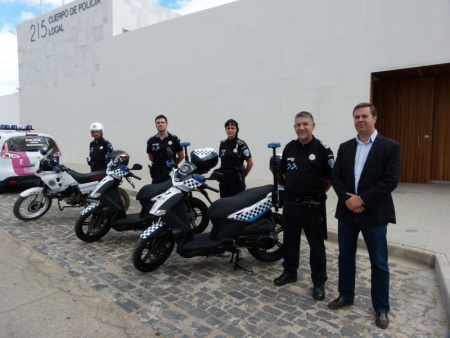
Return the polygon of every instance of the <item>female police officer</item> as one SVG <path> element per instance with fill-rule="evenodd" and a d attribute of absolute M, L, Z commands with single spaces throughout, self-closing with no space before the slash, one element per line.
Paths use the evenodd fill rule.
<path fill-rule="evenodd" d="M 219 149 L 219 154 L 221 161 L 221 165 L 220 170 L 224 175 L 223 179 L 219 182 L 220 198 L 233 196 L 245 190 L 245 178 L 248 174 L 253 166 L 253 162 L 250 151 L 246 143 L 242 140 L 238 138 L 239 127 L 237 121 L 230 119 L 225 122 L 225 130 L 227 135 L 227 139 L 221 141 Z M 244 166 L 244 161 L 246 162 L 246 166 Z"/>

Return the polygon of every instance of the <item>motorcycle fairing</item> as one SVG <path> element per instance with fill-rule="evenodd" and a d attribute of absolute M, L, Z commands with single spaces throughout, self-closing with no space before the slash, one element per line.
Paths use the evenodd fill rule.
<path fill-rule="evenodd" d="M 150 211 L 150 214 L 156 215 L 156 212 L 161 210 L 165 210 L 169 209 L 174 205 L 181 199 L 185 197 L 184 196 L 182 192 L 177 188 L 172 186 L 164 193 L 157 199 Z"/>
<path fill-rule="evenodd" d="M 86 206 L 80 213 L 81 217 L 82 216 L 89 214 L 92 214 L 102 210 L 102 203 L 99 201 L 95 202 L 97 203 L 93 203 Z"/>
<path fill-rule="evenodd" d="M 167 224 L 166 223 L 162 218 L 159 218 L 157 222 L 153 224 L 143 232 L 140 236 L 141 239 L 145 239 L 148 237 L 155 231 L 159 228 Z"/>
<path fill-rule="evenodd" d="M 95 188 L 91 191 L 90 196 L 94 196 L 97 194 L 102 194 L 110 188 L 115 182 L 114 183 L 114 178 L 110 176 L 106 176 L 97 184 Z"/>

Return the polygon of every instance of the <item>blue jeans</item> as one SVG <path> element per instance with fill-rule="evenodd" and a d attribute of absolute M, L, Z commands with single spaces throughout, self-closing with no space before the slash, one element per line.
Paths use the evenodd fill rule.
<path fill-rule="evenodd" d="M 387 241 L 386 237 L 387 231 L 387 224 L 376 226 L 365 226 L 356 222 L 347 222 L 339 220 L 338 225 L 339 260 L 339 284 L 338 288 L 341 297 L 346 300 L 353 301 L 355 293 L 356 255 L 359 232 L 362 233 L 369 255 L 371 266 L 371 295 L 373 308 L 377 312 L 384 313 L 388 313 L 390 309 L 389 300 L 389 277 L 388 254 Z"/>

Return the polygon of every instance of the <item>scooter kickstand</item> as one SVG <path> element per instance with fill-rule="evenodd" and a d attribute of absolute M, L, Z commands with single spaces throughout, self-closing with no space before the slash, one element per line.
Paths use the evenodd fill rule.
<path fill-rule="evenodd" d="M 236 256 L 234 268 L 235 272 L 238 268 L 240 269 L 250 273 L 254 274 L 253 270 L 250 270 L 245 268 L 238 263 L 240 262 L 238 261 L 243 260 L 240 256 L 240 250 L 238 249 L 237 248 L 235 252 L 232 252 L 232 256 L 230 262 L 231 264 L 233 261 L 233 259 L 236 254 Z"/>

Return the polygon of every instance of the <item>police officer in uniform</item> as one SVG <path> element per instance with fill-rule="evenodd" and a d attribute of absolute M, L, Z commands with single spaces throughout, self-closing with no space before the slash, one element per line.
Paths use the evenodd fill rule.
<path fill-rule="evenodd" d="M 227 139 L 221 141 L 219 149 L 219 154 L 221 161 L 221 166 L 219 170 L 225 175 L 219 183 L 220 197 L 228 197 L 233 196 L 245 190 L 245 178 L 248 174 L 253 166 L 253 162 L 250 151 L 246 143 L 242 140 L 238 138 L 239 127 L 237 122 L 230 118 L 225 124 L 225 130 L 228 137 Z M 246 162 L 246 166 L 244 166 L 244 161 Z"/>
<path fill-rule="evenodd" d="M 103 137 L 104 128 L 102 124 L 98 122 L 93 122 L 90 127 L 91 136 L 95 138 L 90 142 L 88 163 L 91 168 L 91 172 L 99 170 L 106 170 L 108 161 L 106 155 L 113 151 L 113 147 L 111 143 L 105 139 Z"/>
<path fill-rule="evenodd" d="M 167 149 L 171 148 L 175 158 L 173 159 L 177 165 L 185 158 L 182 146 L 180 144 L 180 140 L 177 136 L 167 132 L 168 124 L 166 116 L 162 115 L 158 115 L 155 119 L 155 124 L 157 131 L 156 135 L 148 139 L 147 144 L 147 150 L 148 158 L 153 163 L 149 166 L 152 179 L 152 183 L 159 183 L 165 181 L 170 178 L 169 174 L 171 170 L 167 165 L 167 161 L 170 160 L 167 153 Z"/>
<path fill-rule="evenodd" d="M 276 286 L 280 286 L 297 281 L 297 270 L 299 266 L 300 244 L 301 231 L 304 231 L 310 247 L 310 260 L 311 276 L 313 283 L 313 299 L 322 301 L 325 297 L 324 284 L 327 280 L 325 247 L 324 242 L 324 233 L 322 225 L 322 214 L 320 206 L 321 202 L 325 197 L 325 193 L 330 187 L 330 177 L 334 161 L 334 156 L 329 146 L 314 137 L 313 132 L 315 125 L 312 114 L 304 111 L 296 114 L 294 128 L 298 138 L 287 144 L 283 151 L 280 167 L 281 173 L 286 180 L 285 189 L 285 198 L 283 206 L 283 227 L 284 235 L 283 244 L 284 250 L 283 273 L 273 281 Z"/>

